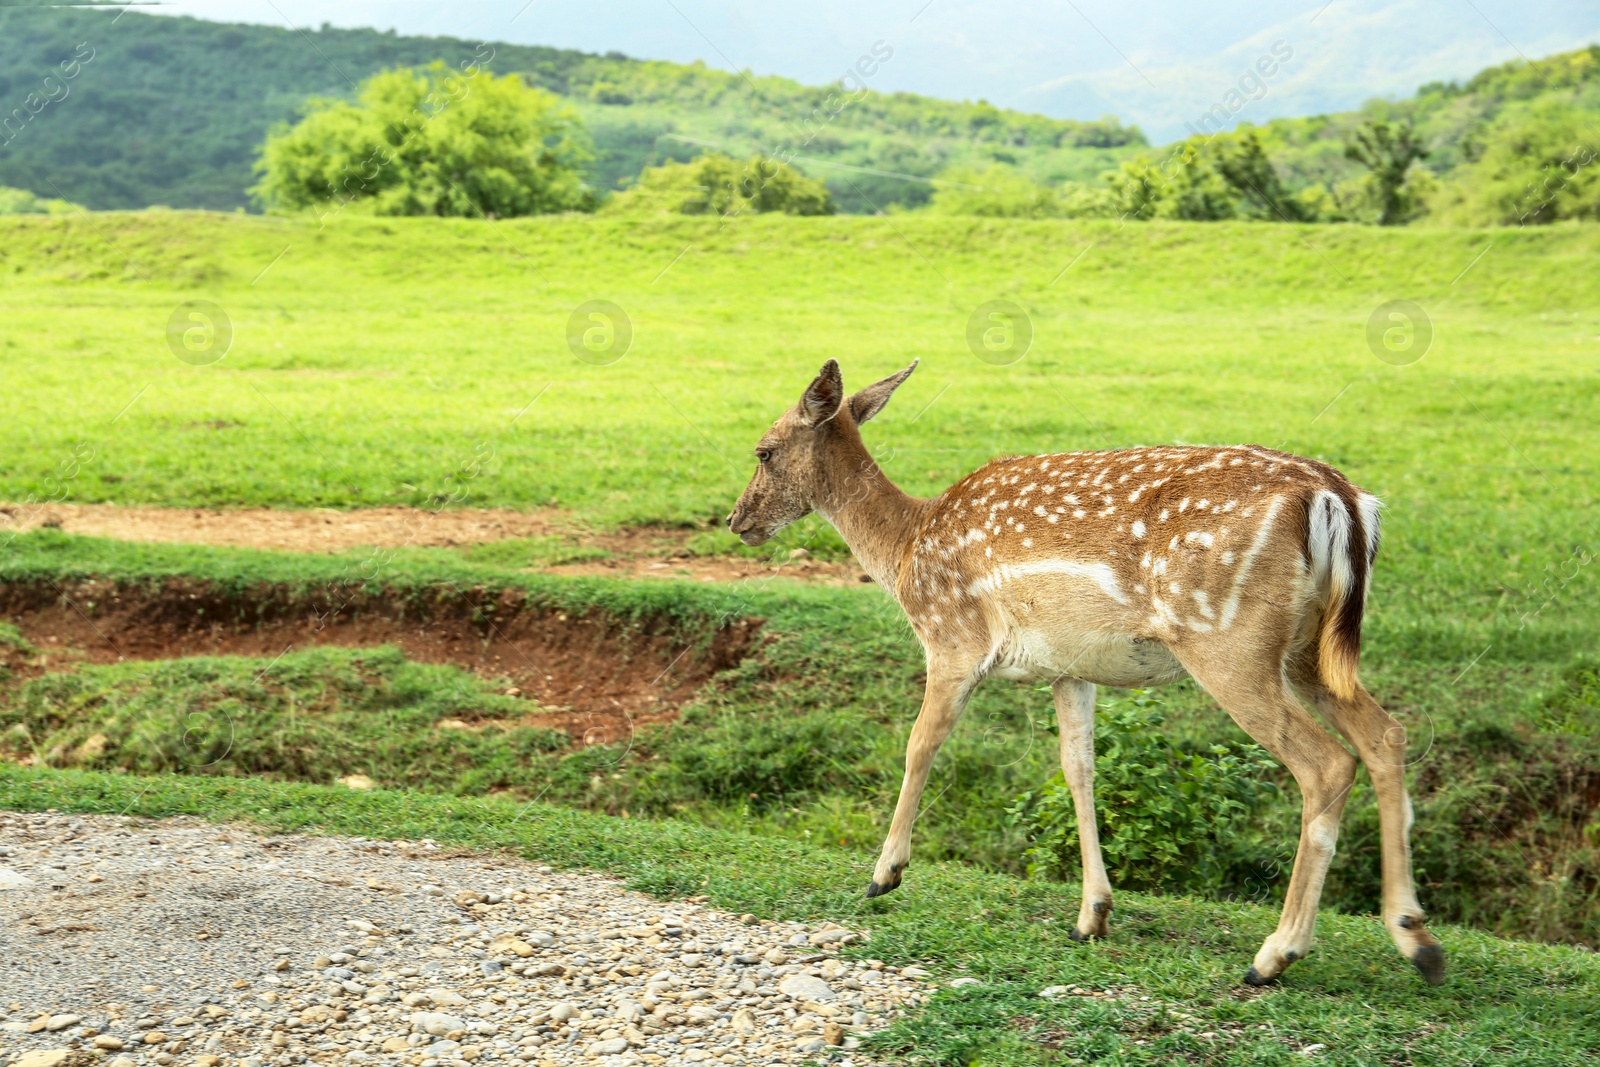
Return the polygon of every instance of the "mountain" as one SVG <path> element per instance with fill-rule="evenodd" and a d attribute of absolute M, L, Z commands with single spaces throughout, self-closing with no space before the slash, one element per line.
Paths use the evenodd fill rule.
<path fill-rule="evenodd" d="M 700 59 L 715 69 L 776 72 L 809 85 L 831 82 L 876 40 L 892 46 L 896 55 L 873 80 L 879 92 L 905 91 L 942 99 L 986 99 L 999 107 L 1083 120 L 1114 113 L 1160 142 L 1183 136 L 1185 123 L 1216 102 L 1276 40 L 1289 44 L 1298 58 L 1251 119 L 1351 111 L 1373 97 L 1405 98 L 1420 84 L 1459 77 L 1508 60 L 1563 51 L 1600 40 L 1600 6 L 1592 0 L 1300 0 L 1210 0 L 1202 5 L 1179 0 L 1039 2 L 1035 0 L 810 0 L 803 4 L 760 4 L 745 0 L 538 0 L 476 0 L 444 6 L 430 0 L 275 0 L 167 0 L 162 7 L 224 21 L 394 27 L 402 34 L 448 34 L 474 40 L 521 41 L 603 52 L 609 49 L 685 63 Z"/>
<path fill-rule="evenodd" d="M 1144 142 L 1141 134 L 1114 121 L 1075 122 L 901 93 L 869 92 L 872 74 L 893 55 L 891 45 L 864 52 L 855 69 L 862 86 L 807 86 L 785 78 L 726 73 L 705 67 L 534 46 L 480 43 L 448 37 L 408 37 L 367 29 L 296 30 L 103 10 L 3 7 L 0 21 L 0 184 L 103 209 L 160 205 L 228 210 L 247 207 L 254 151 L 273 124 L 292 120 L 308 96 L 350 96 L 361 79 L 391 66 L 480 61 L 492 72 L 520 74 L 530 83 L 570 98 L 584 115 L 598 150 L 591 181 L 606 191 L 666 158 L 688 159 L 712 147 L 736 156 L 781 152 L 800 169 L 825 179 L 845 211 L 872 211 L 893 203 L 916 205 L 929 197 L 935 175 L 955 163 L 996 161 L 1017 164 L 1041 180 L 1090 178 Z"/>
<path fill-rule="evenodd" d="M 309 96 L 350 96 L 358 82 L 386 66 L 478 62 L 569 98 L 583 115 L 597 148 L 589 181 L 602 192 L 620 188 L 644 167 L 717 149 L 735 156 L 774 154 L 826 183 L 844 211 L 862 212 L 923 204 L 950 167 L 1005 163 L 1038 182 L 1097 181 L 1101 173 L 1136 155 L 1158 155 L 1138 129 L 1109 118 L 1087 123 L 882 89 L 889 71 L 909 58 L 887 38 L 865 46 L 843 85 L 805 85 L 787 78 L 715 70 L 704 65 L 447 37 L 411 37 L 370 29 L 302 30 L 105 10 L 0 6 L 0 185 L 25 189 L 45 200 L 70 199 L 92 208 L 136 208 L 156 204 L 224 210 L 248 208 L 254 152 L 272 125 L 294 119 Z M 1360 172 L 1343 154 L 1350 131 L 1368 117 L 1404 117 L 1415 123 L 1431 149 L 1425 165 L 1441 176 L 1474 157 L 1488 128 L 1554 96 L 1600 116 L 1600 46 L 1488 68 L 1464 82 L 1432 81 L 1407 98 L 1373 99 L 1357 110 L 1295 118 L 1273 118 L 1314 98 L 1294 95 L 1309 83 L 1343 79 L 1311 34 L 1283 37 L 1271 29 L 1221 52 L 1232 80 L 1177 79 L 1200 88 L 1184 98 L 1180 136 L 1253 124 L 1289 188 L 1349 181 Z M 1336 19 L 1353 20 L 1381 54 L 1394 34 L 1421 29 L 1371 0 L 1334 0 L 1310 26 Z M 1108 74 L 1095 88 L 1106 104 L 1137 102 L 1136 89 Z M 1134 80 L 1172 70 L 1140 52 L 1119 69 Z M 1049 92 L 1090 91 L 1068 78 Z M 1040 43 L 1033 34 L 1017 45 L 1024 57 Z M 1210 33 L 1219 42 L 1231 32 L 1221 26 Z M 1178 53 L 1169 41 L 1155 58 Z M 1397 68 L 1387 84 L 1413 74 Z"/>

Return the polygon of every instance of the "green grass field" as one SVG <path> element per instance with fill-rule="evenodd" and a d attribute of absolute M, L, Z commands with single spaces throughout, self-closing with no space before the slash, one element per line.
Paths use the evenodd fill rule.
<path fill-rule="evenodd" d="M 880 218 L 479 222 L 337 218 L 324 230 L 274 219 L 156 212 L 0 222 L 0 500 L 206 505 L 554 507 L 597 527 L 653 521 L 704 528 L 697 547 L 733 550 L 717 525 L 748 477 L 754 440 L 829 356 L 860 386 L 919 357 L 924 363 L 866 436 L 907 490 L 932 494 L 994 454 L 1159 443 L 1252 441 L 1325 458 L 1389 503 L 1367 630 L 1363 674 L 1415 739 L 1416 853 L 1423 902 L 1435 915 L 1506 935 L 1593 944 L 1600 939 L 1600 684 L 1594 574 L 1600 288 L 1593 279 L 1600 230 L 1562 226 L 1537 232 Z M 0 683 L 0 751 L 35 765 L 2 771 L 0 803 L 105 810 L 197 810 L 341 829 L 489 842 L 621 870 L 660 892 L 702 883 L 723 902 L 796 914 L 869 914 L 891 950 L 994 977 L 997 992 L 951 994 L 879 1048 L 890 1061 L 1050 1063 L 1041 1033 L 1069 1057 L 1127 1062 L 1287 1063 L 1300 1045 L 1324 1041 L 1337 1062 L 1577 1063 L 1594 1050 L 1592 957 L 1452 929 L 1445 944 L 1462 963 L 1446 993 L 1426 992 L 1362 913 L 1376 905 L 1376 819 L 1364 781 L 1350 805 L 1326 901 L 1321 948 L 1275 993 L 1244 1001 L 1229 992 L 1271 914 L 1252 905 L 1121 896 L 1113 939 L 1084 953 L 1032 937 L 1038 915 L 1065 914 L 1074 889 L 1023 876 L 1022 837 L 1004 809 L 1053 774 L 1047 695 L 1002 682 L 985 687 L 937 767 L 905 892 L 870 906 L 857 899 L 895 792 L 922 657 L 878 589 L 571 580 L 521 573 L 492 553 L 410 548 L 373 570 L 367 553 L 314 557 L 216 549 L 126 546 L 43 531 L 4 543 L 0 585 L 112 578 L 132 590 L 184 578 L 210 583 L 242 623 L 268 593 L 290 599 L 362 583 L 420 597 L 437 588 L 516 588 L 551 606 L 704 631 L 729 614 L 764 618 L 769 645 L 710 685 L 673 726 L 640 735 L 627 750 L 558 751 L 537 734 L 483 735 L 420 774 L 410 732 L 451 708 L 491 719 L 507 710 L 488 680 L 379 653 L 307 652 L 276 666 L 248 659 L 117 664 Z M 1040 1003 L 1029 989 L 1086 978 L 1132 982 L 1211 1021 L 1274 1027 L 1228 1047 L 1204 1047 L 1141 1014 Z M 202 704 L 219 693 L 261 743 L 159 780 L 184 729 L 163 694 Z M 550 827 L 596 827 L 594 849 L 446 831 L 452 810 L 493 813 L 537 795 Z M 1291 846 L 1298 799 L 1287 789 L 1239 848 L 1243 882 L 1222 898 L 1271 904 L 1283 878 L 1258 876 Z M 583 362 L 567 347 L 568 316 L 588 300 L 614 300 L 632 318 L 633 344 L 615 363 Z M 1397 298 L 1420 303 L 1435 329 L 1427 355 L 1404 366 L 1378 359 L 1367 342 L 1373 309 Z M 194 366 L 168 348 L 167 320 L 184 300 L 221 304 L 235 332 L 225 359 Z M 968 316 L 995 298 L 1023 306 L 1035 333 L 1026 357 L 996 366 L 968 350 Z M 1240 737 L 1212 702 L 1187 684 L 1164 692 L 1167 729 L 1187 746 Z M 398 789 L 371 800 L 314 790 L 353 769 Z M 774 545 L 839 553 L 839 541 L 812 519 Z M 358 769 L 351 755 L 384 727 L 396 741 Z M 700 856 L 739 867 L 737 886 L 718 890 Z M 100 757 L 69 755 L 94 731 L 111 739 Z M 637 833 L 665 835 L 631 869 Z"/>
<path fill-rule="evenodd" d="M 155 213 L 58 220 L 0 219 L 0 386 L 14 402 L 0 433 L 0 497 L 200 505 L 355 506 L 429 501 L 565 508 L 598 521 L 708 522 L 725 514 L 748 474 L 754 438 L 830 356 L 860 385 L 919 357 L 925 362 L 869 436 L 907 490 L 931 494 L 995 454 L 1168 442 L 1258 442 L 1325 457 L 1389 502 L 1388 549 L 1378 583 L 1379 608 L 1468 623 L 1523 608 L 1527 588 L 1593 538 L 1596 379 L 1600 294 L 1591 274 L 1600 239 L 1592 228 L 1494 232 L 1246 225 L 1079 224 L 924 218 L 625 222 L 588 218 L 501 222 L 337 219 L 326 229 L 258 218 Z M 1416 300 L 1434 321 L 1432 350 L 1410 367 L 1379 362 L 1365 341 L 1369 314 L 1390 299 Z M 180 363 L 165 343 L 169 315 L 192 298 L 221 304 L 233 323 L 232 351 L 210 367 Z M 1033 320 L 1033 349 L 1013 366 L 976 359 L 965 342 L 968 315 L 990 299 L 1015 300 Z M 565 339 L 569 313 L 596 298 L 622 305 L 634 324 L 632 347 L 614 365 L 596 366 L 575 359 Z"/>

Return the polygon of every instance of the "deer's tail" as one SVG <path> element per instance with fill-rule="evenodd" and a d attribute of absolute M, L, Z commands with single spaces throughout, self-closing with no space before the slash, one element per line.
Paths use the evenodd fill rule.
<path fill-rule="evenodd" d="M 1307 552 L 1316 586 L 1325 592 L 1326 602 L 1319 628 L 1317 654 L 1318 673 L 1324 685 L 1338 698 L 1353 699 L 1357 690 L 1363 616 L 1370 576 L 1381 538 L 1379 513 L 1382 503 L 1374 496 L 1347 487 L 1343 494 L 1327 488 L 1316 493 L 1308 505 Z"/>

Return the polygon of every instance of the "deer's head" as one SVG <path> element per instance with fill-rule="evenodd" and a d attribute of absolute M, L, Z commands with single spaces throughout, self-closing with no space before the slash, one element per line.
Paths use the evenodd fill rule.
<path fill-rule="evenodd" d="M 917 366 L 916 360 L 904 370 L 846 397 L 838 363 L 830 358 L 796 404 L 773 424 L 756 445 L 757 470 L 728 519 L 729 528 L 747 545 L 760 545 L 782 529 L 838 496 L 860 465 L 851 452 L 864 454 L 857 427 L 881 411 L 893 393 Z M 840 449 L 839 444 L 854 445 L 854 449 Z"/>

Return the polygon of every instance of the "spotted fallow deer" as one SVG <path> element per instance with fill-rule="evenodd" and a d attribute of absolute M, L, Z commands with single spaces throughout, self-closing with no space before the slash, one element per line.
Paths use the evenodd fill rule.
<path fill-rule="evenodd" d="M 1082 848 L 1083 900 L 1072 938 L 1106 936 L 1113 895 L 1101 854 L 1093 800 L 1093 721 L 1096 686 L 1154 686 L 1193 676 L 1247 733 L 1287 766 L 1303 791 L 1303 815 L 1298 851 L 1278 928 L 1262 945 L 1244 979 L 1254 986 L 1270 982 L 1311 949 L 1316 910 L 1357 763 L 1303 706 L 1313 706 L 1355 747 L 1375 786 L 1381 815 L 1383 919 L 1395 943 L 1431 984 L 1443 981 L 1444 955 L 1415 897 L 1409 855 L 1411 805 L 1404 786 L 1405 730 L 1373 700 L 1356 675 L 1368 577 L 1379 544 L 1379 502 L 1325 464 L 1257 446 L 1136 448 L 1003 458 L 983 466 L 934 499 L 911 498 L 890 482 L 863 445 L 858 427 L 880 412 L 917 364 L 847 397 L 837 363 L 829 360 L 798 402 L 763 435 L 756 448 L 757 470 L 728 520 L 745 544 L 760 544 L 814 510 L 836 527 L 870 577 L 897 600 L 926 651 L 927 689 L 908 744 L 903 786 L 867 896 L 896 889 L 909 860 L 911 830 L 931 765 L 978 682 L 988 676 L 1052 682 L 1064 775 L 1074 798 Z"/>

